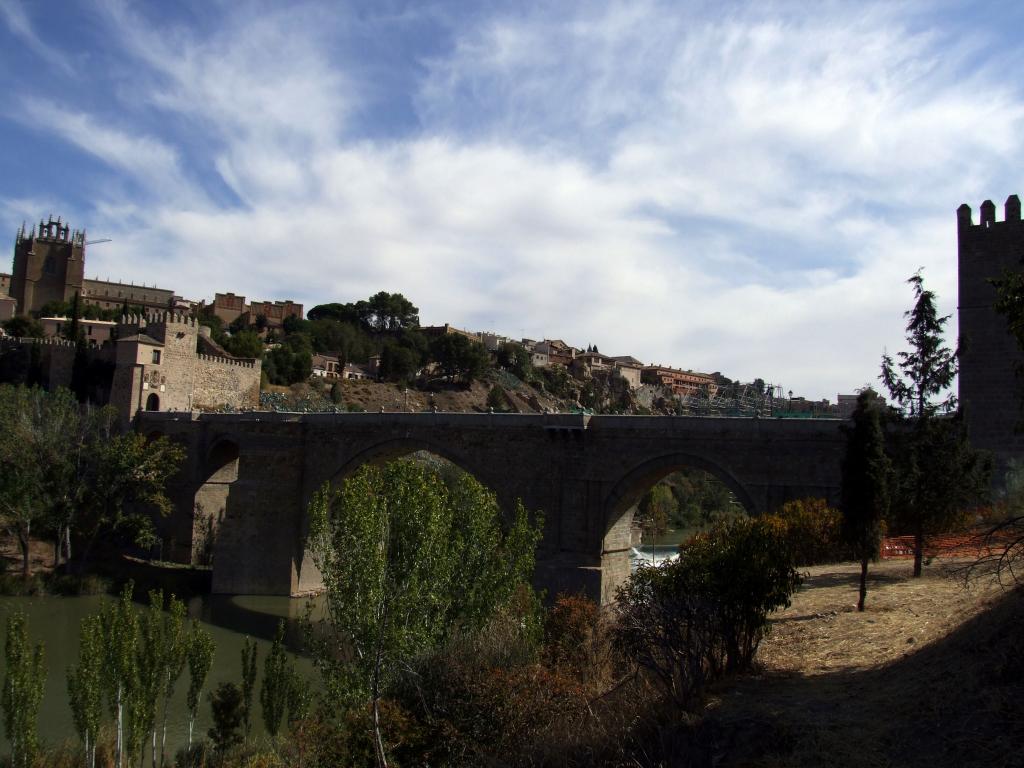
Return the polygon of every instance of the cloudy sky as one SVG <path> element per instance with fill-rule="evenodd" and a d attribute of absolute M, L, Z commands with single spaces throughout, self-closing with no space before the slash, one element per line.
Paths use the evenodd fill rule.
<path fill-rule="evenodd" d="M 1023 193 L 1024 4 L 1009 2 L 856 3 L 588 2 L 211 2 L 151 3 L 0 0 L 0 232 L 52 213 L 111 241 L 88 249 L 88 274 L 160 285 L 190 298 L 211 298 L 215 290 L 314 303 L 356 300 L 379 290 L 403 292 L 421 308 L 421 320 L 534 338 L 555 337 L 604 351 L 748 380 L 758 376 L 811 397 L 830 397 L 876 380 L 880 353 L 903 348 L 902 314 L 912 299 L 904 280 L 921 266 L 945 313 L 956 310 L 956 207 Z"/>

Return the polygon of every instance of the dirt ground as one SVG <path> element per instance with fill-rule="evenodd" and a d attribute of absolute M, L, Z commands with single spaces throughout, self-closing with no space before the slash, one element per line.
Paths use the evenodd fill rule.
<path fill-rule="evenodd" d="M 759 652 L 760 672 L 726 685 L 710 700 L 706 720 L 716 746 L 715 765 L 772 766 L 1024 766 L 1024 662 L 1024 599 L 1019 591 L 1006 590 L 984 577 L 965 586 L 962 574 L 963 561 L 937 562 L 925 568 L 922 579 L 913 579 L 910 561 L 885 561 L 871 566 L 866 612 L 855 612 L 859 566 L 853 563 L 810 568 L 804 585 L 789 608 L 777 614 Z"/>
<path fill-rule="evenodd" d="M 22 566 L 22 554 L 16 538 L 7 534 L 0 536 L 0 571 L 20 573 Z M 29 547 L 30 572 L 35 573 L 52 570 L 54 553 L 52 542 L 32 540 Z"/>

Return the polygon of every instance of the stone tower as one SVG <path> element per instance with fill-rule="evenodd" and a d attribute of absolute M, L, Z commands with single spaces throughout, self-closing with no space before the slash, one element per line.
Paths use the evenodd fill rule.
<path fill-rule="evenodd" d="M 24 315 L 37 310 L 52 301 L 71 301 L 76 293 L 81 293 L 84 279 L 85 231 L 71 231 L 68 225 L 59 218 L 55 220 L 51 216 L 48 220 L 42 221 L 27 234 L 23 225 L 16 235 L 10 294 L 17 302 L 17 313 Z"/>
<path fill-rule="evenodd" d="M 959 290 L 958 311 L 962 350 L 959 380 L 959 398 L 965 412 L 970 439 L 975 447 L 991 451 L 996 461 L 994 484 L 1002 487 L 1008 460 L 1024 458 L 1024 432 L 1017 428 L 1024 420 L 1024 372 L 1017 374 L 1024 357 L 1008 330 L 1006 320 L 993 309 L 997 293 L 988 280 L 1001 276 L 1006 270 L 1024 270 L 1024 224 L 1021 219 L 1021 202 L 1016 194 L 1006 199 L 1004 221 L 996 221 L 996 207 L 990 199 L 980 206 L 980 222 L 974 225 L 970 206 L 963 204 L 957 209 Z"/>

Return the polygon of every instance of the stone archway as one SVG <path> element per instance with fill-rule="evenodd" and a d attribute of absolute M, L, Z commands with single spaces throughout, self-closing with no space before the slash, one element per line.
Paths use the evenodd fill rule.
<path fill-rule="evenodd" d="M 226 517 L 230 515 L 232 486 L 239 478 L 240 451 L 238 442 L 228 438 L 222 438 L 209 450 L 202 472 L 203 479 L 196 492 L 194 499 L 191 561 L 195 564 L 212 565 L 215 558 L 216 542 Z"/>
<path fill-rule="evenodd" d="M 659 482 L 673 472 L 682 469 L 699 469 L 719 480 L 732 492 L 750 516 L 761 513 L 748 490 L 725 468 L 702 457 L 687 453 L 673 452 L 650 459 L 633 468 L 614 485 L 602 505 L 604 533 L 601 544 L 601 603 L 610 603 L 614 598 L 615 592 L 630 574 L 630 549 L 635 543 L 633 539 L 633 516 L 638 504 L 646 493 Z"/>
<path fill-rule="evenodd" d="M 160 410 L 160 397 L 155 393 L 150 393 L 147 398 L 145 406 L 145 410 L 148 412 L 156 412 Z"/>

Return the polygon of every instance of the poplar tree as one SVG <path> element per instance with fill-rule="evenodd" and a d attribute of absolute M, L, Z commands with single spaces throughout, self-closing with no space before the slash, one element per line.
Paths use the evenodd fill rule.
<path fill-rule="evenodd" d="M 137 614 L 132 604 L 133 583 L 129 582 L 124 588 L 118 601 L 112 605 L 105 607 L 101 614 L 104 659 L 103 680 L 108 703 L 115 720 L 116 735 L 115 746 L 115 767 L 122 768 L 124 755 L 134 739 L 139 682 L 138 660 L 136 655 L 139 633 L 139 623 Z"/>
<path fill-rule="evenodd" d="M 188 722 L 188 744 L 191 748 L 194 726 L 202 696 L 202 691 L 212 664 L 215 648 L 212 638 L 200 625 L 198 621 L 193 620 L 187 643 L 187 662 L 190 682 L 187 694 Z"/>
<path fill-rule="evenodd" d="M 842 527 L 844 540 L 850 545 L 861 564 L 858 611 L 863 611 L 867 592 L 868 562 L 878 558 L 882 532 L 882 524 L 889 510 L 891 463 L 885 452 L 885 442 L 881 419 L 881 406 L 877 394 L 870 388 L 859 394 L 855 411 L 852 416 L 853 426 L 847 430 L 847 445 L 842 467 Z"/>
<path fill-rule="evenodd" d="M 163 700 L 161 731 L 160 766 L 165 764 L 166 740 L 168 711 L 177 683 L 186 667 L 189 642 L 189 634 L 186 627 L 186 608 L 184 603 L 172 595 L 164 621 L 164 640 L 165 660 L 162 696 Z"/>
<path fill-rule="evenodd" d="M 81 621 L 78 665 L 70 668 L 67 674 L 67 684 L 70 704 L 77 733 L 83 742 L 86 767 L 95 768 L 96 743 L 102 715 L 103 673 L 104 657 L 102 620 L 99 615 L 91 615 Z"/>
<path fill-rule="evenodd" d="M 246 636 L 241 650 L 242 672 L 242 708 L 245 740 L 249 738 L 252 722 L 252 704 L 257 672 L 257 662 L 258 650 L 255 641 Z"/>
<path fill-rule="evenodd" d="M 336 491 L 325 485 L 310 502 L 310 547 L 325 584 L 327 618 L 313 650 L 331 697 L 354 704 L 370 700 L 376 759 L 381 768 L 387 765 L 380 721 L 379 700 L 403 663 L 415 656 L 441 646 L 456 628 L 471 632 L 483 626 L 531 577 L 541 525 L 532 526 L 520 503 L 511 528 L 503 533 L 497 498 L 466 473 L 460 472 L 448 488 L 436 472 L 405 459 L 382 466 L 365 465 Z M 353 658 L 348 662 L 340 661 L 338 648 L 350 647 Z"/>
<path fill-rule="evenodd" d="M 29 642 L 26 617 L 20 610 L 8 617 L 6 624 L 5 663 L 5 676 L 0 703 L 3 714 L 5 732 L 11 747 L 11 768 L 28 768 L 33 765 L 38 748 L 37 720 L 45 683 L 44 649 L 41 643 L 32 648 Z"/>
<path fill-rule="evenodd" d="M 264 673 L 260 695 L 260 700 L 263 722 L 268 733 L 275 742 L 288 702 L 288 690 L 291 677 L 283 644 L 285 626 L 284 621 L 280 619 L 273 644 L 264 662 Z"/>

